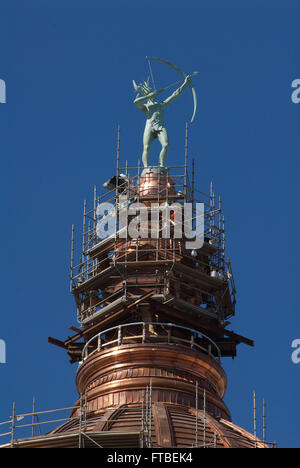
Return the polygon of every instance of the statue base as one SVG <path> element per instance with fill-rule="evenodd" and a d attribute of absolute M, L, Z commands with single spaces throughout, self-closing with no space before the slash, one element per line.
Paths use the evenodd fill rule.
<path fill-rule="evenodd" d="M 163 166 L 148 166 L 143 169 L 141 176 L 143 176 L 149 173 L 157 174 L 161 174 L 166 175 L 168 174 L 168 168 L 167 168 Z"/>
<path fill-rule="evenodd" d="M 160 201 L 168 199 L 171 195 L 173 198 L 176 194 L 175 182 L 168 174 L 170 168 L 153 166 L 145 167 L 139 180 L 138 188 L 138 192 L 139 196 L 151 199 L 155 201 Z"/>

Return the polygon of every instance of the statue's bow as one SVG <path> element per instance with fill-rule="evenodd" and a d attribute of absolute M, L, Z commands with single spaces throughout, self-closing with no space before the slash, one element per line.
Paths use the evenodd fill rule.
<path fill-rule="evenodd" d="M 163 63 L 171 67 L 172 68 L 181 75 L 181 76 L 186 77 L 187 75 L 177 67 L 168 61 L 160 58 L 154 57 L 150 57 L 146 56 L 147 60 L 155 60 Z M 192 82 L 190 85 L 193 97 L 194 107 L 193 114 L 191 120 L 192 123 L 193 121 L 196 113 L 197 107 L 197 99 L 195 90 L 192 84 Z M 194 76 L 196 73 L 195 71 Z"/>

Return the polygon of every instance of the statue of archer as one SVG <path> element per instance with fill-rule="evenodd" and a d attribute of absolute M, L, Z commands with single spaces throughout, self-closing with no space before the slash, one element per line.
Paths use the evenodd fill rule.
<path fill-rule="evenodd" d="M 154 139 L 158 138 L 159 141 L 162 147 L 159 157 L 159 166 L 163 168 L 168 153 L 169 145 L 169 140 L 167 131 L 164 122 L 164 109 L 176 99 L 180 96 L 183 91 L 187 86 L 191 86 L 191 79 L 189 75 L 186 75 L 183 84 L 170 96 L 161 102 L 156 102 L 155 99 L 165 88 L 155 91 L 149 86 L 149 82 L 142 82 L 138 87 L 134 80 L 133 83 L 134 88 L 138 95 L 134 101 L 134 103 L 147 117 L 143 138 L 143 149 L 142 160 L 145 168 L 149 167 L 150 150 Z"/>

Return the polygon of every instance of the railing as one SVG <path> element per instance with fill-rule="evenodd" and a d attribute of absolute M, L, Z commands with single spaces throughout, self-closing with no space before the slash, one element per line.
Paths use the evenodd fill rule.
<path fill-rule="evenodd" d="M 8 421 L 0 422 L 0 448 L 7 447 L 19 447 L 17 443 L 35 438 L 41 438 L 51 436 L 51 431 L 57 428 L 57 424 L 63 424 L 74 423 L 73 431 L 79 435 L 78 444 L 80 448 L 80 436 L 88 437 L 88 431 L 87 422 L 93 421 L 94 411 L 86 409 L 86 402 L 82 404 L 82 399 L 80 399 L 80 406 L 75 406 L 42 411 L 35 411 L 27 413 L 16 413 L 14 403 L 13 406 L 12 415 Z M 111 418 L 106 418 L 104 414 L 97 417 L 97 422 L 100 421 L 104 424 L 102 431 L 109 431 L 110 425 L 119 421 L 119 417 Z M 134 422 L 141 426 L 141 430 L 145 431 L 147 427 L 144 420 L 138 417 L 122 418 L 122 422 Z M 78 416 L 66 415 L 63 413 L 73 411 L 78 411 Z M 57 432 L 52 434 L 53 437 L 68 433 Z M 58 412 L 62 417 L 55 417 Z M 94 440 L 95 446 L 99 445 Z"/>
<path fill-rule="evenodd" d="M 99 333 L 90 339 L 85 345 L 82 352 L 82 359 L 83 361 L 92 355 L 108 347 L 119 346 L 132 342 L 136 343 L 157 342 L 164 342 L 170 344 L 179 344 L 183 346 L 198 350 L 207 354 L 214 359 L 219 362 L 221 357 L 221 351 L 214 341 L 202 333 L 194 329 L 170 323 L 156 322 L 136 322 L 112 327 Z M 173 331 L 178 334 L 183 331 L 187 335 L 184 337 L 175 335 Z M 134 328 L 136 334 L 130 334 L 130 329 Z M 159 332 L 165 332 L 161 334 L 156 333 L 155 328 L 160 328 Z"/>
<path fill-rule="evenodd" d="M 12 415 L 8 421 L 0 422 L 0 446 L 2 443 L 10 443 L 12 447 L 17 440 L 18 439 L 45 435 L 43 434 L 42 427 L 46 427 L 46 433 L 48 433 L 56 427 L 58 423 L 64 423 L 71 420 L 70 416 L 64 415 L 65 411 L 69 413 L 76 408 L 80 409 L 80 406 L 76 407 L 59 408 L 57 409 L 42 411 L 35 411 L 28 413 L 22 413 L 16 414 L 15 408 L 15 404 L 13 404 Z M 53 415 L 58 413 L 60 413 L 61 417 L 56 417 Z M 3 432 L 3 428 L 5 428 L 5 432 Z"/>

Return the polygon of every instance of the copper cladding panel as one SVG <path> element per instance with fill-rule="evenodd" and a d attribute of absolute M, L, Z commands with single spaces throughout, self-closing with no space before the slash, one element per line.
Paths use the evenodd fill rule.
<path fill-rule="evenodd" d="M 140 177 L 139 185 L 138 189 L 138 193 L 140 197 L 153 197 L 161 199 L 167 198 L 169 196 L 176 195 L 175 184 L 173 180 L 170 176 L 162 174 L 148 173 Z"/>
<path fill-rule="evenodd" d="M 153 402 L 171 403 L 185 405 L 189 407 L 195 407 L 195 384 L 197 380 L 203 391 L 205 387 L 207 394 L 207 409 L 213 415 L 229 419 L 230 415 L 222 399 L 226 389 L 226 376 L 220 365 L 212 358 L 197 351 L 173 344 L 161 344 L 142 343 L 124 345 L 99 352 L 86 359 L 83 364 L 79 367 L 76 380 L 79 394 L 87 394 L 87 405 L 89 410 L 96 411 L 115 406 L 133 404 L 142 404 L 143 394 L 151 379 L 152 383 L 152 394 Z M 202 392 L 199 396 L 200 404 L 203 399 Z"/>
<path fill-rule="evenodd" d="M 221 419 L 217 420 L 201 410 L 198 411 L 197 419 L 195 410 L 181 405 L 154 403 L 152 405 L 151 420 L 148 427 L 151 423 L 151 439 L 152 447 L 176 447 L 180 448 L 193 447 L 222 448 L 268 448 L 251 434 L 228 421 Z M 94 417 L 86 419 L 86 433 L 110 434 L 112 442 L 115 433 L 115 447 L 127 447 L 126 439 L 131 435 L 142 431 L 143 427 L 142 423 L 143 411 L 142 406 L 123 406 L 104 412 L 100 412 Z M 51 435 L 71 434 L 79 430 L 79 418 L 74 418 L 73 423 L 66 423 L 53 431 Z M 110 441 L 110 447 L 114 446 Z M 122 440 L 119 435 L 123 435 Z M 140 446 L 136 443 L 136 447 Z"/>

